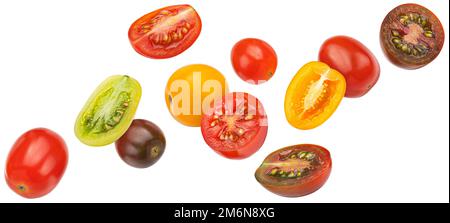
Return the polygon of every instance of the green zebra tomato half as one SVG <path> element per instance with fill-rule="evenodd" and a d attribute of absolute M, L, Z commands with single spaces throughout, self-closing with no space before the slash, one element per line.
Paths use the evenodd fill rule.
<path fill-rule="evenodd" d="M 142 91 L 139 82 L 127 75 L 115 75 L 108 78 L 97 87 L 85 104 L 78 116 L 75 125 L 75 134 L 80 141 L 85 144 L 91 146 L 102 146 L 110 144 L 114 142 L 124 134 L 130 126 L 138 106 L 141 96 Z"/>

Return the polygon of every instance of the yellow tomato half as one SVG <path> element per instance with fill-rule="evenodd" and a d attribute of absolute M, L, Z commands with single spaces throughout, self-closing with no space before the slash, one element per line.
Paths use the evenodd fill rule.
<path fill-rule="evenodd" d="M 165 98 L 167 107 L 174 118 L 179 122 L 186 126 L 199 127 L 201 123 L 201 116 L 209 110 L 214 104 L 214 100 L 223 96 L 229 91 L 224 76 L 217 70 L 211 66 L 200 64 L 192 64 L 178 69 L 170 78 L 167 83 L 165 91 Z"/>
<path fill-rule="evenodd" d="M 296 74 L 289 85 L 285 97 L 285 113 L 287 121 L 294 127 L 300 129 L 305 130 L 314 128 L 322 124 L 334 113 L 345 94 L 346 90 L 346 82 L 344 76 L 337 71 L 330 68 L 327 64 L 320 62 L 311 62 L 304 65 Z"/>

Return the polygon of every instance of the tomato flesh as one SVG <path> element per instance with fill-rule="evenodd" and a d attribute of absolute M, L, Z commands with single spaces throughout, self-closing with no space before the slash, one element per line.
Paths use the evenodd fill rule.
<path fill-rule="evenodd" d="M 300 129 L 305 130 L 314 128 L 324 123 L 334 112 L 337 108 L 345 94 L 346 86 L 345 78 L 337 71 L 332 69 L 327 65 L 321 62 L 310 62 L 302 67 L 297 73 L 290 83 L 286 92 L 285 101 L 285 113 L 287 121 L 294 127 Z"/>
<path fill-rule="evenodd" d="M 80 112 L 76 120 L 74 129 L 76 137 L 83 143 L 90 146 L 102 146 L 110 144 L 114 142 L 122 136 L 128 128 L 133 120 L 134 115 L 138 107 L 142 92 L 141 86 L 138 81 L 131 77 L 126 75 L 113 75 L 103 81 L 94 91 L 89 98 Z"/>
<path fill-rule="evenodd" d="M 256 180 L 264 187 L 270 191 L 281 196 L 290 197 L 298 197 L 307 195 L 313 193 L 324 185 L 328 178 L 331 172 L 332 163 L 329 151 L 322 147 L 317 145 L 307 144 L 301 144 L 283 148 L 276 151 L 267 156 L 255 173 Z"/>
<path fill-rule="evenodd" d="M 226 95 L 220 100 L 217 100 L 213 109 L 208 113 L 202 116 L 201 129 L 204 140 L 214 151 L 227 158 L 234 159 L 243 159 L 250 156 L 260 149 L 264 142 L 266 137 L 268 128 L 266 115 L 263 107 L 257 98 L 247 93 L 234 92 Z"/>
<path fill-rule="evenodd" d="M 36 198 L 41 197 L 49 193 L 55 188 L 65 172 L 68 160 L 68 153 L 66 145 L 63 139 L 57 134 L 50 130 L 42 128 L 37 128 L 29 131 L 20 136 L 13 146 L 9 153 L 6 164 L 5 178 L 9 187 L 18 194 L 26 198 Z"/>
<path fill-rule="evenodd" d="M 430 10 L 418 4 L 404 4 L 398 6 L 389 12 L 384 19 L 380 31 L 380 42 L 384 53 L 392 63 L 402 68 L 409 69 L 418 69 L 432 62 L 439 54 L 444 45 L 445 35 L 443 27 L 437 16 Z"/>
<path fill-rule="evenodd" d="M 202 24 L 200 17 L 192 6 L 188 5 L 175 5 L 159 9 L 143 16 L 134 22 L 130 27 L 128 35 L 132 46 L 138 53 L 148 58 L 161 59 L 173 57 L 187 50 L 196 40 L 201 32 Z"/>
<path fill-rule="evenodd" d="M 249 83 L 254 84 L 260 84 L 265 82 L 269 80 L 275 73 L 277 66 L 277 56 L 273 48 L 269 44 L 262 40 L 253 38 L 249 38 L 238 41 L 234 46 L 231 54 L 232 64 L 235 71 L 241 79 Z"/>
<path fill-rule="evenodd" d="M 362 96 L 369 92 L 379 79 L 380 71 L 380 67 L 376 58 L 368 48 L 358 41 L 350 37 L 344 36 L 336 36 L 326 40 L 322 45 L 319 52 L 319 61 L 323 62 L 340 72 L 346 78 L 346 91 L 345 96 L 353 98 Z"/>

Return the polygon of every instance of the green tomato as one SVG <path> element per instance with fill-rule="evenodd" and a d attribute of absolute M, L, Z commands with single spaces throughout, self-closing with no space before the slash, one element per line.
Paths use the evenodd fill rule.
<path fill-rule="evenodd" d="M 134 79 L 126 75 L 115 75 L 108 78 L 99 85 L 92 94 L 77 117 L 75 125 L 75 134 L 80 141 L 85 144 L 91 146 L 102 146 L 110 144 L 114 142 L 122 136 L 130 126 L 138 106 L 142 92 L 140 84 Z"/>

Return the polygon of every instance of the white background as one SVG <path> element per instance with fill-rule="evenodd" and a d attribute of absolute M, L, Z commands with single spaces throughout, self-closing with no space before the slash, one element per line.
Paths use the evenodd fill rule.
<path fill-rule="evenodd" d="M 203 22 L 203 30 L 195 44 L 183 54 L 167 60 L 152 60 L 140 56 L 130 46 L 127 35 L 129 25 L 141 16 L 158 8 L 183 2 L 179 1 L 118 0 L 76 1 L 42 0 L 16 0 L 12 1 L 0 1 L 0 93 L 1 97 L 0 152 L 0 170 L 4 171 L 6 157 L 15 140 L 24 132 L 36 127 L 50 128 L 63 136 L 69 148 L 70 158 L 66 173 L 54 191 L 42 198 L 31 200 L 24 199 L 11 191 L 0 176 L 0 202 L 449 202 L 449 63 L 448 38 L 439 57 L 425 68 L 412 71 L 397 68 L 384 58 L 379 43 L 379 27 L 386 14 L 404 1 L 317 0 L 311 1 L 201 1 L 185 0 L 199 12 Z M 213 152 L 204 142 L 199 129 L 182 126 L 170 116 L 164 101 L 164 88 L 169 77 L 179 67 L 194 63 L 205 63 L 217 68 L 225 75 L 232 91 L 246 91 L 258 97 L 264 105 L 269 118 L 269 134 L 262 149 L 247 160 L 237 161 L 225 159 Z M 283 105 L 285 91 L 292 77 L 303 64 L 316 59 L 320 45 L 327 38 L 340 34 L 351 36 L 365 44 L 378 58 L 382 71 L 377 85 L 364 97 L 357 99 L 344 99 L 336 112 L 325 124 L 313 130 L 301 131 L 290 126 L 285 119 Z M 163 129 L 167 142 L 166 152 L 157 164 L 147 169 L 136 169 L 128 166 L 118 156 L 113 145 L 100 148 L 91 148 L 79 142 L 73 132 L 75 118 L 88 97 L 97 85 L 107 77 L 114 74 L 128 74 L 139 80 L 143 88 L 143 96 L 135 118 L 150 119 Z M 300 143 L 312 143 L 321 145 L 332 151 L 333 169 L 328 182 L 316 193 L 300 198 L 282 198 L 267 191 L 254 180 L 254 171 L 269 153 L 279 148 Z M 275 75 L 269 82 L 259 86 L 252 86 L 240 80 L 234 72 L 230 62 L 230 51 L 235 42 L 245 37 L 258 37 L 270 43 L 278 54 L 279 65 Z M 448 37 L 449 1 L 431 1 L 415 1 L 434 11 L 445 27 Z"/>

